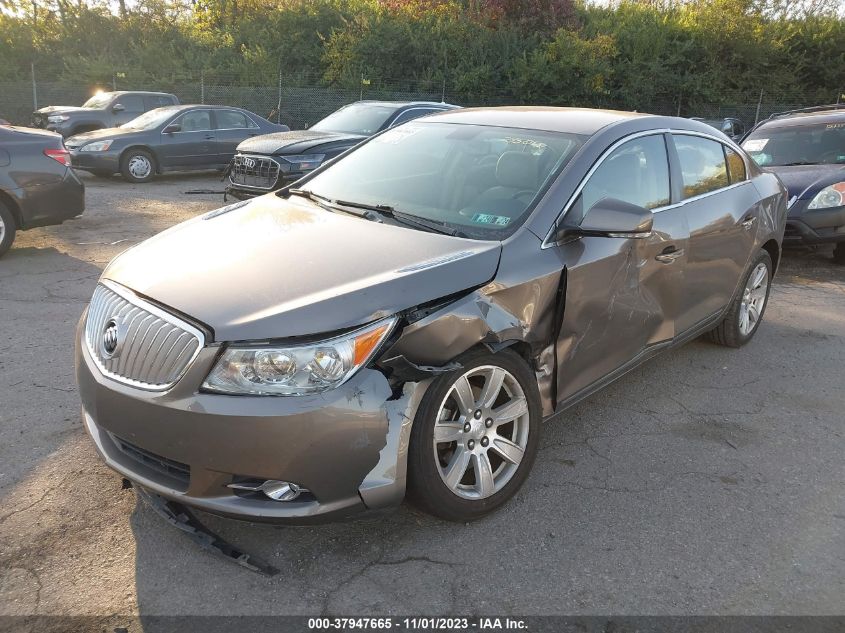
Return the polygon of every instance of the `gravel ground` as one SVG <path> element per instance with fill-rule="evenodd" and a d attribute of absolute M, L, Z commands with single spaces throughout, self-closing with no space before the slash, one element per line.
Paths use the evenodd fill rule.
<path fill-rule="evenodd" d="M 73 329 L 104 265 L 122 250 L 175 223 L 221 205 L 222 195 L 183 195 L 189 189 L 222 189 L 218 175 L 164 177 L 146 186 L 86 177 L 88 211 L 78 220 L 21 234 L 0 270 L 0 615 L 23 614 L 310 614 L 441 613 L 558 614 L 845 614 L 845 379 L 845 269 L 832 265 L 829 250 L 788 252 L 774 286 L 764 323 L 751 344 L 737 352 L 698 341 L 655 359 L 548 424 L 534 472 L 519 495 L 499 513 L 469 525 L 447 524 L 405 506 L 383 519 L 308 528 L 273 528 L 203 516 L 215 530 L 283 570 L 273 578 L 262 577 L 209 554 L 154 514 L 99 461 L 81 425 L 72 363 Z"/>

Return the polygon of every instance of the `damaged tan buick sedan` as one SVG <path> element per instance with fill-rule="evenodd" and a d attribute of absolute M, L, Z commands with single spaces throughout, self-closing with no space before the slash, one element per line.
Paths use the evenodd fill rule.
<path fill-rule="evenodd" d="M 236 518 L 297 523 L 344 518 L 363 511 L 395 507 L 407 495 L 426 511 L 451 520 L 470 520 L 500 507 L 521 488 L 535 460 L 543 422 L 656 354 L 703 334 L 718 343 L 740 348 L 759 328 L 780 254 L 787 194 L 775 176 L 761 171 L 732 140 L 703 123 L 685 119 L 606 111 L 545 108 L 454 110 L 421 119 L 380 134 L 280 192 L 225 207 L 179 225 L 121 254 L 104 272 L 77 332 L 77 369 L 85 425 L 106 463 L 125 477 L 165 499 Z"/>

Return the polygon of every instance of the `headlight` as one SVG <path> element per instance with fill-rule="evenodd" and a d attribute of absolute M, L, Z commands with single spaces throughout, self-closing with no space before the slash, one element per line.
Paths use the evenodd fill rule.
<path fill-rule="evenodd" d="M 53 123 L 60 123 L 69 119 L 69 115 L 51 115 L 47 117 L 48 122 Z"/>
<path fill-rule="evenodd" d="M 289 396 L 323 392 L 343 384 L 359 369 L 366 364 L 396 324 L 396 317 L 391 317 L 339 337 L 322 342 L 298 346 L 271 346 L 229 347 L 220 358 L 204 382 L 202 388 L 217 393 Z"/>
<path fill-rule="evenodd" d="M 80 151 L 85 152 L 92 152 L 107 151 L 110 147 L 114 140 L 104 140 L 102 141 L 98 141 L 86 144 L 80 148 Z"/>
<path fill-rule="evenodd" d="M 309 171 L 315 169 L 321 164 L 325 157 L 325 154 L 312 154 L 308 155 L 295 155 L 281 156 L 277 157 L 291 165 L 287 171 Z"/>
<path fill-rule="evenodd" d="M 823 209 L 845 205 L 845 182 L 840 182 L 828 186 L 819 191 L 809 204 L 807 209 Z"/>

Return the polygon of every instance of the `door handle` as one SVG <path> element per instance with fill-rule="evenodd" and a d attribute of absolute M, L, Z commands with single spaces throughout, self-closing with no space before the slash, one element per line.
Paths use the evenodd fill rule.
<path fill-rule="evenodd" d="M 669 264 L 673 262 L 684 255 L 684 249 L 679 249 L 674 246 L 667 247 L 659 254 L 655 258 L 658 262 Z"/>
<path fill-rule="evenodd" d="M 751 216 L 753 217 L 748 218 L 741 222 L 742 226 L 747 230 L 750 229 L 754 225 L 756 218 L 756 217 Z"/>
<path fill-rule="evenodd" d="M 204 137 L 206 141 L 207 140 L 214 140 L 215 137 L 212 135 L 208 135 Z"/>

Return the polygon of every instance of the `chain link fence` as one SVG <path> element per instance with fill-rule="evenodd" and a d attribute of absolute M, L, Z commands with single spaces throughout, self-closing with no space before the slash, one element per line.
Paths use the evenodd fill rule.
<path fill-rule="evenodd" d="M 78 106 L 99 90 L 149 90 L 175 93 L 181 102 L 238 106 L 297 130 L 306 128 L 343 105 L 362 99 L 397 101 L 413 100 L 444 101 L 462 106 L 535 105 L 577 106 L 631 109 L 630 100 L 611 94 L 596 95 L 587 102 L 564 101 L 557 95 L 533 95 L 529 101 L 517 95 L 487 89 L 482 95 L 452 90 L 448 83 L 416 82 L 404 79 L 365 77 L 334 85 L 318 77 L 281 75 L 272 81 L 259 82 L 234 75 L 201 72 L 187 77 L 164 77 L 154 80 L 130 81 L 116 74 L 110 80 L 73 83 L 37 80 L 34 72 L 31 80 L 0 82 L 0 117 L 17 124 L 26 125 L 35 109 L 50 105 Z M 790 94 L 779 91 L 737 91 L 711 99 L 689 98 L 682 94 L 655 96 L 635 106 L 636 111 L 675 116 L 714 118 L 737 117 L 749 126 L 775 112 L 840 101 L 842 91 L 835 89 L 828 94 Z"/>

